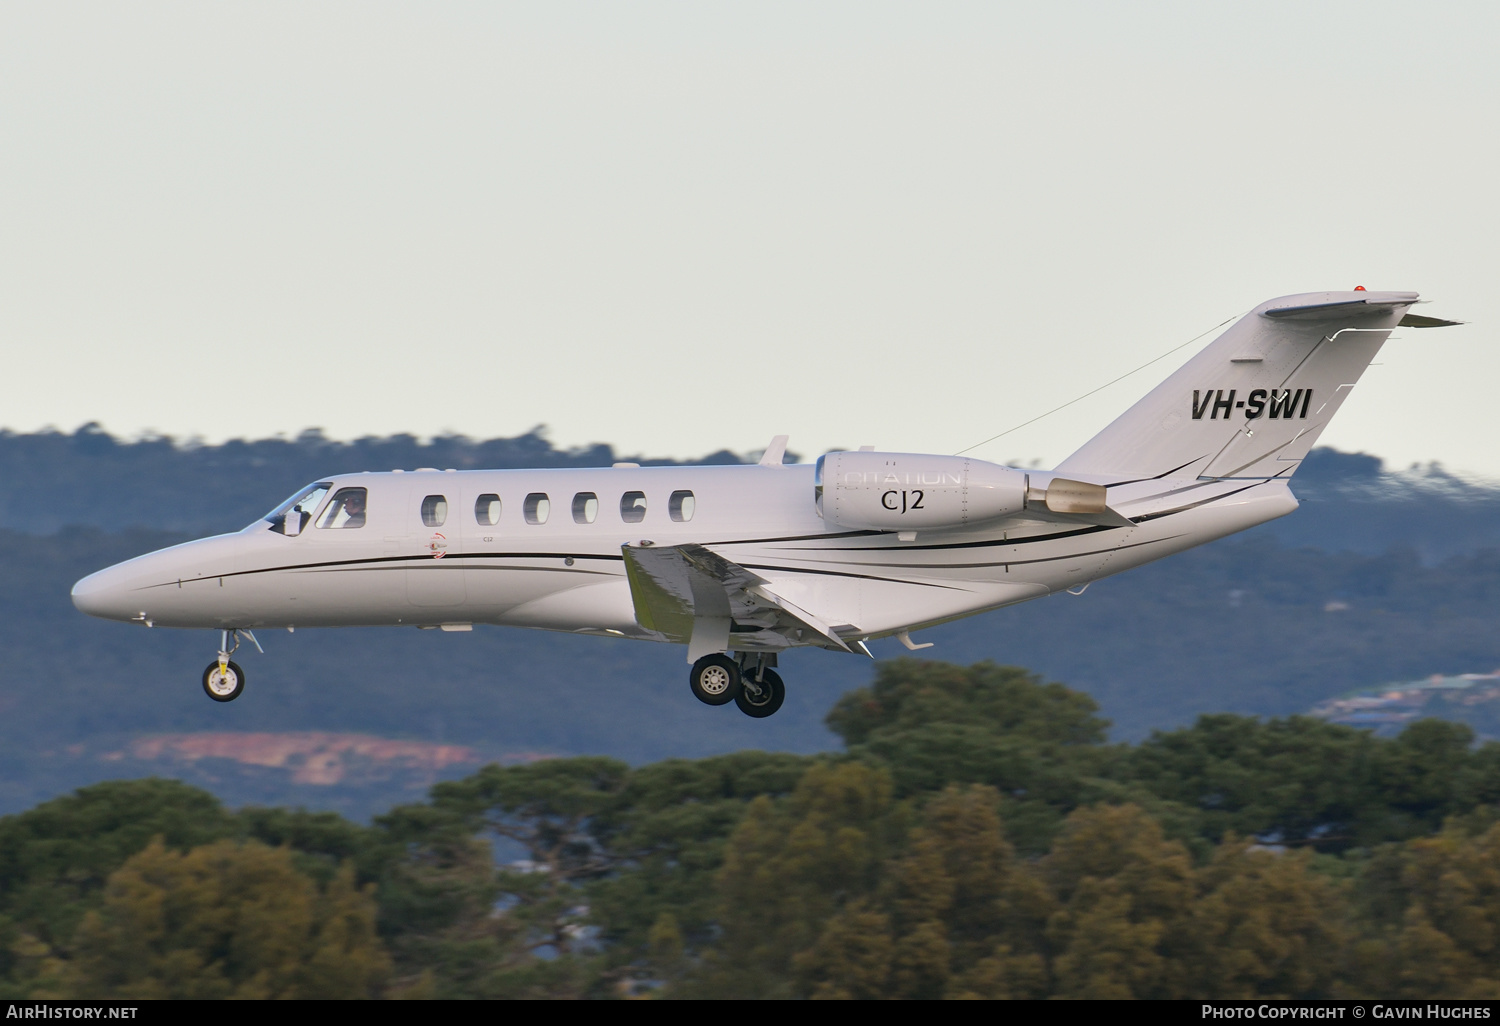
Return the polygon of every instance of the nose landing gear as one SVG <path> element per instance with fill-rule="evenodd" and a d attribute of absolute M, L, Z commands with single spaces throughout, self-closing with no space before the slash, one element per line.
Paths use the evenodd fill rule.
<path fill-rule="evenodd" d="M 708 655 L 696 660 L 690 672 L 690 687 L 695 697 L 707 705 L 719 706 L 734 702 L 743 713 L 754 718 L 766 718 L 780 709 L 785 697 L 785 688 L 781 678 L 771 667 L 775 664 L 775 655 L 741 653 L 737 659 L 725 654 Z"/>
<path fill-rule="evenodd" d="M 239 697 L 245 688 L 246 675 L 240 666 L 228 658 L 239 648 L 241 632 L 247 636 L 259 651 L 264 652 L 251 631 L 235 629 L 221 631 L 221 647 L 216 660 L 208 665 L 202 676 L 202 686 L 209 698 L 217 702 L 229 702 Z"/>

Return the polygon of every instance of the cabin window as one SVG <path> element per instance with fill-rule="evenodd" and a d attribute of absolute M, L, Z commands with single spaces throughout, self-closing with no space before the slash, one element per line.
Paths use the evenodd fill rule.
<path fill-rule="evenodd" d="M 317 524 L 319 529 L 355 529 L 365 527 L 367 491 L 363 486 L 339 489 L 325 509 Z"/>
<path fill-rule="evenodd" d="M 475 517 L 478 524 L 484 526 L 492 526 L 498 524 L 500 517 L 502 505 L 498 494 L 486 493 L 477 498 L 475 504 Z"/>
<path fill-rule="evenodd" d="M 591 524 L 596 520 L 598 509 L 598 498 L 596 494 L 591 492 L 580 492 L 575 495 L 572 502 L 572 515 L 575 522 L 581 524 Z"/>
<path fill-rule="evenodd" d="M 695 500 L 694 493 L 689 490 L 679 490 L 671 493 L 668 508 L 670 519 L 679 523 L 691 521 L 695 511 Z"/>
<path fill-rule="evenodd" d="M 630 491 L 623 494 L 620 503 L 620 513 L 622 520 L 626 523 L 641 523 L 646 515 L 647 503 L 645 493 L 640 491 Z"/>
<path fill-rule="evenodd" d="M 537 525 L 546 523 L 550 512 L 550 501 L 548 495 L 544 493 L 531 493 L 526 496 L 523 502 L 523 517 L 528 524 Z"/>
<path fill-rule="evenodd" d="M 428 527 L 436 528 L 444 525 L 447 515 L 447 504 L 446 497 L 441 495 L 428 495 L 423 500 L 421 506 L 421 516 L 423 524 Z"/>
<path fill-rule="evenodd" d="M 305 528 L 332 487 L 330 482 L 319 482 L 305 488 L 281 504 L 264 518 L 272 525 L 270 531 L 295 536 Z M 290 520 L 291 527 L 287 528 Z"/>

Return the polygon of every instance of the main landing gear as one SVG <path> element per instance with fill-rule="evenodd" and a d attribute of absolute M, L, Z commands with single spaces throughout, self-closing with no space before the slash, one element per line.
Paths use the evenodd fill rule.
<path fill-rule="evenodd" d="M 251 631 L 234 629 L 221 631 L 221 646 L 217 659 L 208 665 L 202 676 L 202 686 L 209 698 L 217 702 L 229 702 L 239 697 L 245 688 L 246 675 L 240 666 L 229 658 L 239 647 L 241 633 L 245 634 L 258 650 L 263 651 Z"/>
<path fill-rule="evenodd" d="M 735 661 L 723 654 L 713 654 L 699 658 L 690 669 L 690 687 L 693 693 L 701 702 L 713 706 L 723 705 L 735 700 L 741 690 L 741 677 L 739 667 Z"/>
<path fill-rule="evenodd" d="M 741 653 L 737 659 L 725 654 L 714 654 L 702 657 L 694 663 L 690 672 L 690 687 L 695 697 L 706 704 L 716 706 L 734 702 L 743 713 L 754 718 L 766 718 L 777 712 L 785 700 L 785 687 L 781 678 L 771 667 L 774 663 L 774 655 Z"/>

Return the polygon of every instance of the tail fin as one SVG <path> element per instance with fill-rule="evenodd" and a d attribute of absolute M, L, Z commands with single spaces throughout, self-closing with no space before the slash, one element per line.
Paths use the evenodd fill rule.
<path fill-rule="evenodd" d="M 1362 291 L 1305 294 L 1279 298 L 1258 306 L 1056 468 L 1058 472 L 1112 475 L 1135 478 L 1175 475 L 1218 478 L 1266 478 L 1290 475 L 1309 451 L 1388 336 L 1418 299 L 1415 292 L 1370 292 Z"/>

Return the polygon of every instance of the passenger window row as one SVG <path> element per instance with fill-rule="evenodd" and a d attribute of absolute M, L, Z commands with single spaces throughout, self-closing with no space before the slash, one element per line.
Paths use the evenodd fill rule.
<path fill-rule="evenodd" d="M 648 504 L 645 492 L 629 490 L 620 497 L 619 508 L 621 520 L 630 524 L 641 523 L 646 515 Z M 499 524 L 503 503 L 497 493 L 484 493 L 476 499 L 474 507 L 475 522 L 481 526 L 493 526 Z M 574 522 L 581 524 L 593 524 L 599 515 L 599 498 L 595 492 L 579 492 L 572 498 L 571 511 Z M 534 525 L 546 524 L 550 514 L 550 497 L 545 493 L 529 493 L 522 502 L 522 515 L 525 522 Z M 678 490 L 671 493 L 668 500 L 668 515 L 673 522 L 684 523 L 692 520 L 696 505 L 694 493 L 689 490 Z M 447 498 L 442 495 L 429 495 L 422 500 L 421 516 L 424 526 L 436 528 L 445 525 L 448 512 Z"/>
<path fill-rule="evenodd" d="M 319 483 L 306 489 L 267 516 L 273 531 L 291 536 L 301 533 L 331 485 Z M 320 529 L 355 529 L 364 527 L 367 491 L 364 487 L 340 488 L 324 509 L 315 526 Z M 619 514 L 623 523 L 636 524 L 644 521 L 648 506 L 646 493 L 640 491 L 626 491 L 619 500 Z M 424 526 L 435 528 L 443 527 L 449 514 L 447 497 L 443 495 L 428 495 L 421 501 L 420 516 Z M 486 493 L 475 499 L 474 512 L 476 524 L 487 527 L 499 524 L 503 503 L 497 493 Z M 597 520 L 600 506 L 598 494 L 592 492 L 579 492 L 572 497 L 571 510 L 574 523 L 592 524 Z M 692 521 L 695 511 L 695 496 L 691 490 L 677 490 L 670 494 L 667 506 L 669 518 L 678 524 Z M 522 501 L 522 516 L 526 523 L 536 525 L 547 523 L 550 513 L 550 497 L 545 493 L 530 493 Z"/>

